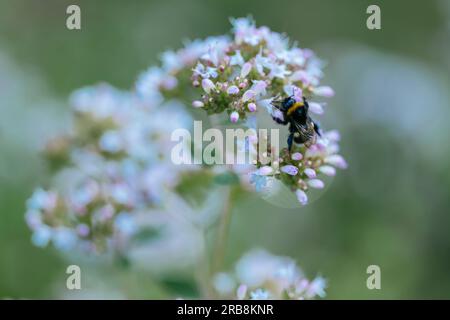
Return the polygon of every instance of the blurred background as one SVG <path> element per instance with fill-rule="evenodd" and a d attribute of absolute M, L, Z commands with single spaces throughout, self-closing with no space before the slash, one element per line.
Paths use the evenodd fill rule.
<path fill-rule="evenodd" d="M 0 298 L 64 298 L 66 260 L 53 248 L 39 249 L 32 246 L 29 231 L 24 221 L 25 202 L 34 188 L 47 179 L 45 168 L 38 152 L 46 138 L 66 127 L 69 117 L 68 96 L 74 89 L 104 81 L 123 89 L 130 89 L 140 72 L 156 62 L 162 50 L 181 47 L 182 40 L 222 34 L 230 30 L 229 17 L 253 16 L 258 25 L 266 25 L 275 31 L 284 32 L 301 46 L 311 48 L 328 63 L 323 82 L 337 91 L 321 121 L 325 128 L 341 130 L 342 136 L 342 153 L 348 161 L 349 169 L 339 173 L 321 199 L 302 209 L 285 209 L 275 207 L 255 196 L 240 201 L 234 215 L 226 264 L 229 268 L 247 249 L 261 246 L 276 254 L 294 257 L 310 278 L 318 272 L 328 279 L 327 299 L 450 298 L 450 150 L 449 137 L 450 1 L 440 1 L 299 1 L 228 0 L 224 1 L 109 1 L 49 0 L 43 1 L 1 0 L 0 5 Z M 124 297 L 142 298 L 159 296 L 145 272 L 127 272 L 113 266 L 89 264 L 83 275 L 96 298 Z M 82 15 L 82 31 L 70 31 L 65 28 L 66 9 L 69 4 L 79 4 Z M 366 268 L 373 263 L 381 267 L 381 290 L 368 290 Z M 372 3 L 381 7 L 381 30 L 368 30 L 366 9 Z"/>

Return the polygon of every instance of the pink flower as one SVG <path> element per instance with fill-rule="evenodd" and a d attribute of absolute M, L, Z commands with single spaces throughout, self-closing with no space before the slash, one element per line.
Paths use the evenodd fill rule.
<path fill-rule="evenodd" d="M 250 112 L 255 112 L 257 108 L 256 104 L 254 103 L 249 103 L 248 106 L 248 108 Z"/>
<path fill-rule="evenodd" d="M 237 111 L 233 111 L 230 115 L 230 120 L 232 123 L 236 123 L 239 119 L 239 113 Z"/>
<path fill-rule="evenodd" d="M 324 185 L 323 181 L 322 181 L 318 179 L 311 179 L 309 180 L 308 181 L 308 185 L 313 188 L 319 189 L 323 189 L 325 185 Z"/>

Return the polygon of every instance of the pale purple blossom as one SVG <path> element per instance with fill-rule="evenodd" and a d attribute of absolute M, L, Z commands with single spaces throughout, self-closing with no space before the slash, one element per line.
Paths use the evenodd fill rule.
<path fill-rule="evenodd" d="M 309 102 L 309 110 L 313 113 L 320 115 L 322 115 L 324 112 L 324 108 L 323 110 L 322 104 L 315 102 Z"/>
<path fill-rule="evenodd" d="M 258 300 L 263 299 L 311 299 L 324 296 L 325 280 L 319 277 L 310 282 L 304 275 L 302 271 L 297 265 L 294 260 L 288 257 L 275 256 L 264 250 L 259 249 L 255 249 L 242 256 L 236 264 L 233 272 L 229 273 L 227 277 L 231 277 L 236 279 L 235 296 L 231 297 L 226 294 L 221 294 L 220 297 L 225 299 L 234 298 L 241 300 L 246 299 Z"/>
<path fill-rule="evenodd" d="M 208 78 L 204 78 L 201 83 L 203 88 L 206 93 L 210 93 L 215 87 L 214 83 L 209 79 Z"/>
<path fill-rule="evenodd" d="M 260 168 L 259 168 L 257 172 L 258 172 L 259 175 L 263 175 L 264 176 L 269 175 L 273 173 L 273 168 L 269 166 L 264 166 Z"/>
<path fill-rule="evenodd" d="M 281 166 L 280 170 L 285 173 L 293 176 L 297 175 L 298 171 L 298 168 L 292 165 L 286 165 L 282 167 Z"/>
<path fill-rule="evenodd" d="M 248 62 L 246 62 L 242 67 L 240 76 L 242 77 L 240 78 L 245 78 L 250 72 L 252 68 L 252 64 Z"/>
<path fill-rule="evenodd" d="M 259 288 L 251 292 L 250 293 L 250 299 L 253 300 L 266 300 L 270 298 L 270 295 L 268 291 L 264 289 Z"/>
<path fill-rule="evenodd" d="M 247 286 L 245 284 L 241 284 L 238 288 L 236 292 L 236 296 L 238 300 L 242 300 L 245 299 L 247 292 Z"/>
<path fill-rule="evenodd" d="M 250 89 L 245 92 L 244 93 L 242 97 L 242 101 L 245 102 L 249 101 L 250 100 L 254 99 L 255 95 L 256 95 L 255 91 L 254 91 Z"/>
<path fill-rule="evenodd" d="M 252 102 L 248 104 L 248 108 L 250 112 L 255 112 L 257 109 L 257 107 L 255 103 Z"/>
<path fill-rule="evenodd" d="M 230 86 L 227 90 L 227 93 L 231 95 L 234 95 L 239 93 L 239 88 L 237 86 L 233 85 L 234 86 Z"/>
<path fill-rule="evenodd" d="M 230 115 L 230 120 L 232 123 L 236 123 L 239 119 L 239 113 L 237 111 L 233 111 Z"/>
<path fill-rule="evenodd" d="M 331 87 L 327 86 L 320 86 L 322 87 L 317 87 L 314 89 L 314 93 L 319 96 L 328 97 L 333 97 L 334 95 L 334 91 Z"/>
<path fill-rule="evenodd" d="M 339 155 L 333 154 L 335 155 L 331 155 L 325 158 L 325 162 L 332 165 L 337 167 L 341 169 L 346 169 L 348 165 L 344 158 L 340 155 Z"/>
<path fill-rule="evenodd" d="M 299 189 L 298 189 L 295 191 L 298 202 L 302 205 L 306 205 L 308 201 L 308 198 L 306 194 L 303 190 Z"/>
<path fill-rule="evenodd" d="M 328 176 L 335 176 L 336 172 L 336 169 L 334 167 L 326 165 L 319 167 L 318 171 L 319 170 L 322 173 Z"/>
<path fill-rule="evenodd" d="M 316 177 L 316 171 L 314 169 L 310 168 L 306 168 L 304 171 L 305 175 L 309 178 L 311 179 Z"/>
<path fill-rule="evenodd" d="M 297 152 L 291 154 L 291 159 L 297 161 L 298 161 L 302 160 L 303 156 L 301 153 Z"/>
<path fill-rule="evenodd" d="M 310 187 L 317 189 L 322 189 L 324 188 L 324 184 L 322 180 L 318 179 L 309 179 L 311 180 L 307 180 L 309 181 L 307 182 Z"/>

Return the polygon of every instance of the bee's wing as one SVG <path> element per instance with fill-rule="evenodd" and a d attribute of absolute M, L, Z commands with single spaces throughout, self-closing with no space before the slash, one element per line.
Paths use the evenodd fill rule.
<path fill-rule="evenodd" d="M 308 119 L 305 124 L 303 124 L 297 121 L 292 121 L 293 124 L 298 132 L 300 133 L 301 137 L 305 138 L 305 140 L 309 140 L 309 139 L 313 138 L 314 134 L 314 126 L 311 120 L 309 119 Z"/>

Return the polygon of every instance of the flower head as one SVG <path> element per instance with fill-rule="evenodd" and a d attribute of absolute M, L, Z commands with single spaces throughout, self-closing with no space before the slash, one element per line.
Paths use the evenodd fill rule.
<path fill-rule="evenodd" d="M 318 297 L 324 297 L 326 284 L 322 277 L 317 277 L 311 281 L 306 278 L 301 270 L 292 259 L 273 255 L 263 250 L 252 250 L 244 255 L 236 264 L 234 272 L 227 275 L 226 279 L 234 279 L 234 281 L 228 281 L 229 284 L 234 283 L 235 290 L 227 290 L 227 294 L 221 294 L 222 298 L 249 299 L 254 300 L 277 299 L 290 299 L 294 300 L 303 299 L 312 299 Z M 229 292 L 235 295 L 231 297 Z M 223 277 L 223 272 L 219 275 Z"/>

